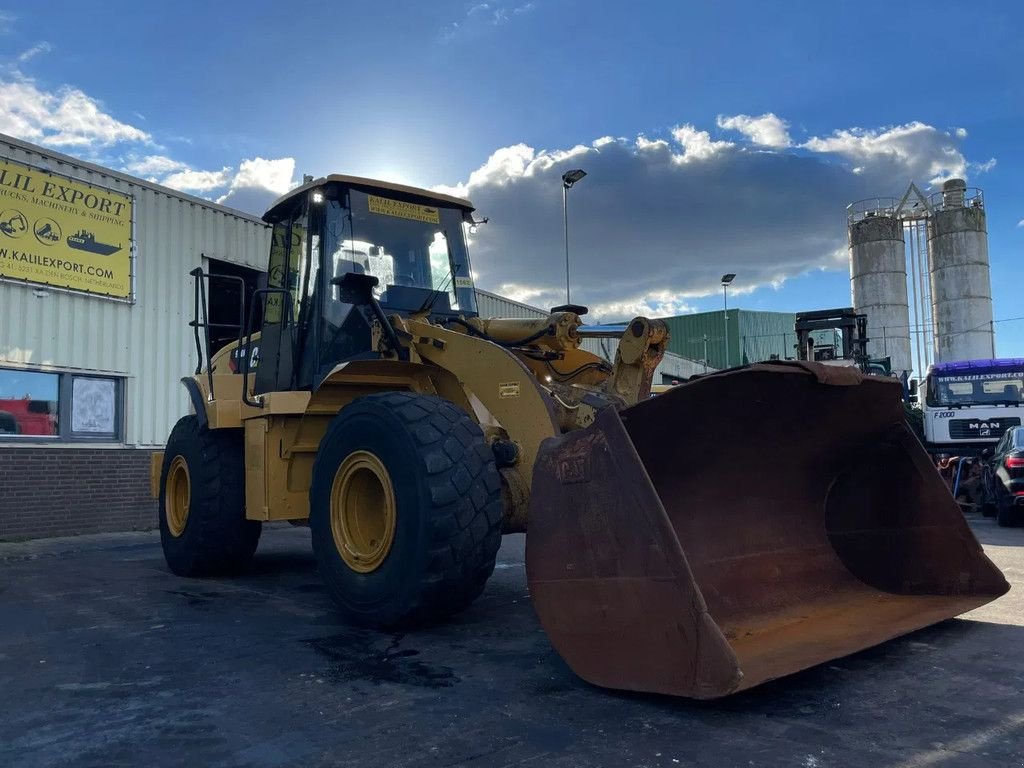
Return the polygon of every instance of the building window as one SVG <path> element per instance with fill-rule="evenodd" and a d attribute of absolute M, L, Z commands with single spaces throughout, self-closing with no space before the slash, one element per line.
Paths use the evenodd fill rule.
<path fill-rule="evenodd" d="M 117 383 L 114 379 L 71 376 L 71 432 L 76 435 L 102 436 L 115 437 L 117 433 Z"/>
<path fill-rule="evenodd" d="M 116 378 L 4 368 L 0 368 L 0 440 L 120 440 L 122 432 L 123 414 L 123 381 Z"/>

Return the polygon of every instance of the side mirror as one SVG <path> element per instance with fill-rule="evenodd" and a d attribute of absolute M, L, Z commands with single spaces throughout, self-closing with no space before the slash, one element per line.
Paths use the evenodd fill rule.
<path fill-rule="evenodd" d="M 366 305 L 372 302 L 372 289 L 379 284 L 378 278 L 368 274 L 350 272 L 334 277 L 330 281 L 331 285 L 339 288 L 338 299 L 344 303 L 359 305 Z"/>
<path fill-rule="evenodd" d="M 918 402 L 918 381 L 915 379 L 907 381 L 906 390 L 906 401 L 909 403 L 914 403 Z"/>
<path fill-rule="evenodd" d="M 994 453 L 992 448 L 984 448 L 981 452 L 981 458 L 985 460 L 991 459 Z"/>

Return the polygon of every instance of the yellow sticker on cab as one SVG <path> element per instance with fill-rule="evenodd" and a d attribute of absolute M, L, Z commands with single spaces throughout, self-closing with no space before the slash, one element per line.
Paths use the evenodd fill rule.
<path fill-rule="evenodd" d="M 371 213 L 436 224 L 440 223 L 438 208 L 434 207 L 409 203 L 373 195 L 368 195 L 369 210 Z"/>

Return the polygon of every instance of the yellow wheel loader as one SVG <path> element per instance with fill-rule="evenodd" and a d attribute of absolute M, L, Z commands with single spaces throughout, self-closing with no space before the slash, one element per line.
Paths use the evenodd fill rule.
<path fill-rule="evenodd" d="M 197 269 L 195 334 L 201 365 L 184 380 L 196 412 L 178 421 L 154 467 L 163 549 L 171 570 L 186 577 L 239 570 L 253 557 L 263 521 L 308 522 L 318 568 L 343 617 L 360 625 L 385 628 L 434 622 L 467 607 L 485 588 L 503 533 L 527 531 L 526 575 L 537 612 L 555 648 L 582 678 L 605 687 L 714 698 L 839 657 L 967 611 L 1002 595 L 1009 586 L 981 549 L 923 449 L 905 425 L 899 382 L 805 362 L 756 364 L 701 377 L 651 397 L 652 376 L 668 341 L 664 323 L 640 317 L 618 328 L 583 325 L 583 307 L 562 306 L 543 319 L 480 318 L 464 231 L 474 209 L 468 201 L 429 191 L 348 176 L 331 176 L 302 185 L 276 202 L 264 218 L 273 228 L 267 287 L 256 291 L 237 340 L 211 355 L 203 272 Z M 613 365 L 581 348 L 584 337 L 619 337 Z"/>

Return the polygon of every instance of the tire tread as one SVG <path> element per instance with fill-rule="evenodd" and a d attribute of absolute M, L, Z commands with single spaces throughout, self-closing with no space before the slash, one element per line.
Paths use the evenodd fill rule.
<path fill-rule="evenodd" d="M 373 408 L 379 406 L 396 416 L 415 445 L 427 491 L 423 512 L 430 517 L 424 528 L 425 570 L 419 575 L 417 587 L 397 620 L 387 625 L 413 625 L 434 622 L 461 611 L 479 596 L 492 572 L 500 543 L 503 508 L 500 479 L 492 453 L 478 425 L 464 412 L 451 402 L 435 396 L 408 392 L 386 392 L 364 396 L 348 407 Z M 346 427 L 344 409 L 328 428 L 321 445 L 340 438 Z M 333 476 L 336 467 L 325 466 L 324 452 L 318 452 L 312 477 Z"/>

